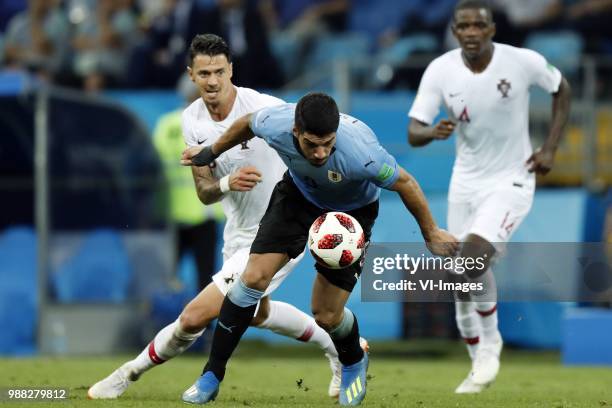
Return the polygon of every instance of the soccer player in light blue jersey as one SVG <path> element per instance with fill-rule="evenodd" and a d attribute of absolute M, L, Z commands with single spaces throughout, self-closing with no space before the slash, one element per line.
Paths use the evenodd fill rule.
<path fill-rule="evenodd" d="M 457 240 L 447 232 L 438 228 L 431 214 L 426 200 L 418 184 L 379 143 L 373 131 L 362 122 L 348 115 L 340 114 L 333 98 L 321 93 L 309 93 L 296 104 L 286 104 L 263 109 L 238 119 L 212 146 L 188 148 L 183 154 L 181 164 L 202 166 L 211 164 L 221 153 L 256 136 L 261 138 L 276 150 L 289 169 L 282 180 L 276 185 L 256 237 L 251 247 L 249 261 L 240 281 L 231 288 L 223 302 L 214 336 L 209 360 L 201 377 L 183 395 L 183 401 L 202 404 L 215 399 L 225 372 L 226 364 L 253 316 L 256 305 L 273 277 L 288 261 L 301 253 L 307 241 L 309 227 L 318 216 L 329 211 L 343 211 L 355 217 L 362 226 L 367 241 L 378 212 L 380 188 L 396 191 L 419 225 L 424 239 L 432 253 L 444 256 L 452 256 L 458 249 Z M 316 263 L 317 274 L 312 293 L 312 311 L 317 323 L 330 334 L 343 367 L 339 399 L 340 405 L 359 405 L 365 396 L 368 358 L 359 345 L 359 331 L 356 316 L 344 306 L 361 273 L 363 262 L 356 262 L 343 270 L 330 270 Z"/>

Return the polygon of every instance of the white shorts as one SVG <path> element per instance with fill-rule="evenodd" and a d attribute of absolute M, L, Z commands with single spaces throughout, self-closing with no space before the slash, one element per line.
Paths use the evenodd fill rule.
<path fill-rule="evenodd" d="M 502 251 L 514 232 L 522 222 L 530 210 L 533 200 L 533 190 L 527 187 L 506 187 L 478 195 L 468 202 L 449 202 L 448 211 L 448 231 L 462 241 L 470 234 L 478 235 L 494 245 L 498 251 Z"/>
<path fill-rule="evenodd" d="M 237 251 L 228 259 L 224 263 L 221 270 L 212 277 L 213 281 L 225 297 L 230 288 L 240 277 L 244 273 L 249 258 L 250 248 L 246 247 Z M 280 270 L 274 276 L 264 294 L 264 296 L 270 295 L 273 291 L 277 289 L 282 282 L 290 273 L 303 257 L 305 253 L 301 253 L 297 258 L 292 259 Z"/>

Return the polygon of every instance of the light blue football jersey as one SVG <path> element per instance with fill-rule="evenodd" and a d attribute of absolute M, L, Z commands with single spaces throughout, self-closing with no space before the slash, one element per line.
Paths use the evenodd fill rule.
<path fill-rule="evenodd" d="M 335 147 L 327 162 L 321 167 L 314 166 L 305 159 L 298 147 L 298 141 L 293 135 L 295 104 L 285 104 L 262 109 L 253 114 L 250 126 L 255 135 L 263 139 L 276 151 L 287 166 L 297 187 L 307 199 L 320 208 L 339 211 L 347 211 L 362 207 L 375 201 L 379 196 L 381 188 L 388 188 L 393 185 L 399 176 L 397 161 L 380 144 L 374 132 L 360 120 L 345 114 L 341 114 Z"/>

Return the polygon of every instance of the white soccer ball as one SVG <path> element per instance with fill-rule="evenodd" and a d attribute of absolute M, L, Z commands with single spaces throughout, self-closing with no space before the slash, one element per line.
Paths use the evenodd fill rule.
<path fill-rule="evenodd" d="M 318 217 L 313 223 L 309 231 L 308 247 L 315 260 L 321 265 L 331 269 L 342 269 L 351 265 L 361 258 L 365 245 L 365 238 L 362 227 L 354 217 L 342 212 L 328 212 Z"/>

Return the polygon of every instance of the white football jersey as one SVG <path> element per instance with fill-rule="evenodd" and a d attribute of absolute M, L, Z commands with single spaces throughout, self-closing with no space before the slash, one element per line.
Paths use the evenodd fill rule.
<path fill-rule="evenodd" d="M 262 173 L 262 181 L 249 192 L 231 191 L 225 194 L 221 202 L 227 219 L 224 231 L 224 245 L 223 250 L 224 260 L 230 258 L 238 249 L 250 246 L 256 235 L 260 221 L 267 207 L 273 189 L 287 168 L 278 155 L 263 139 L 255 137 L 247 142 L 232 148 L 218 157 L 212 166 L 213 175 L 219 179 L 234 172 L 241 167 L 255 166 Z M 284 104 L 282 100 L 248 88 L 236 87 L 237 95 L 231 111 L 225 120 L 217 122 L 212 119 L 203 101 L 199 98 L 184 110 L 182 117 L 182 126 L 185 142 L 188 146 L 209 145 L 215 142 L 233 123 L 236 119 L 265 107 Z"/>
<path fill-rule="evenodd" d="M 543 56 L 531 50 L 495 43 L 491 62 L 484 72 L 476 74 L 467 68 L 462 58 L 461 49 L 452 50 L 435 59 L 425 71 L 414 103 L 408 115 L 412 118 L 431 125 L 439 112 L 440 105 L 444 106 L 450 119 L 456 122 L 456 156 L 449 191 L 449 200 L 456 202 L 467 201 L 476 193 L 495 187 L 504 182 L 517 183 L 533 190 L 535 186 L 535 176 L 527 171 L 526 161 L 532 153 L 529 135 L 529 88 L 535 84 L 551 94 L 558 91 L 562 77 L 558 69 L 548 63 Z"/>

